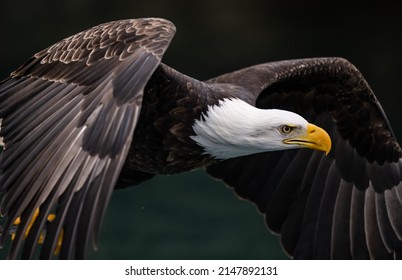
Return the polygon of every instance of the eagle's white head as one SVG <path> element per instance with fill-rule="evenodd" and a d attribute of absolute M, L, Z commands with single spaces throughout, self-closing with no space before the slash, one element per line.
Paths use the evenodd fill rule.
<path fill-rule="evenodd" d="M 224 160 L 230 158 L 268 151 L 283 150 L 298 148 L 310 148 L 326 152 L 328 154 L 331 148 L 331 141 L 329 135 L 322 129 L 314 125 L 307 122 L 304 118 L 297 114 L 288 111 L 272 109 L 259 109 L 239 99 L 224 99 L 217 105 L 209 106 L 206 114 L 203 114 L 200 120 L 196 120 L 193 126 L 195 135 L 190 137 L 201 146 L 207 154 L 215 158 Z"/>

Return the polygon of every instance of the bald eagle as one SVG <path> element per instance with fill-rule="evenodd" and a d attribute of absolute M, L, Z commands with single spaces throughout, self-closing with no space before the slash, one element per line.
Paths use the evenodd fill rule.
<path fill-rule="evenodd" d="M 7 258 L 55 258 L 84 258 L 90 244 L 95 247 L 108 202 L 114 189 L 135 185 L 158 174 L 173 174 L 205 167 L 208 173 L 234 189 L 237 195 L 254 203 L 263 215 L 270 230 L 280 235 L 284 250 L 295 259 L 389 259 L 402 257 L 402 217 L 401 150 L 383 110 L 361 73 L 347 60 L 340 58 L 317 58 L 281 61 L 252 66 L 202 82 L 180 73 L 160 62 L 175 32 L 174 24 L 164 19 L 149 18 L 115 21 L 99 25 L 67 38 L 36 54 L 0 83 L 0 114 L 3 151 L 0 159 L 1 225 L 0 246 L 12 239 Z"/>

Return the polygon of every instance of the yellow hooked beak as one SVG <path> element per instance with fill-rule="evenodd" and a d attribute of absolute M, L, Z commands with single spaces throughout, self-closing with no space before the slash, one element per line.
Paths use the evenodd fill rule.
<path fill-rule="evenodd" d="M 309 123 L 307 126 L 307 130 L 306 134 L 302 135 L 295 136 L 295 137 L 284 140 L 284 143 L 289 144 L 294 144 L 298 145 L 302 147 L 323 151 L 328 155 L 331 149 L 331 140 L 327 132 L 321 128 L 315 125 Z"/>

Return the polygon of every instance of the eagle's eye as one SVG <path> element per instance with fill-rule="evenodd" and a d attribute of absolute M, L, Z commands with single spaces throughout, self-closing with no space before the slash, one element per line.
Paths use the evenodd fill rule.
<path fill-rule="evenodd" d="M 283 134 L 287 134 L 291 133 L 294 129 L 294 127 L 288 125 L 284 125 L 279 127 L 279 131 Z"/>

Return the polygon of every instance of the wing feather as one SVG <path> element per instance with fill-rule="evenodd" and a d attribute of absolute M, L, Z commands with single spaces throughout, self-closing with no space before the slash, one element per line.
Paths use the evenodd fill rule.
<path fill-rule="evenodd" d="M 0 210 L 5 219 L 2 231 L 9 232 L 17 217 L 22 217 L 7 257 L 16 259 L 20 254 L 24 258 L 32 258 L 36 256 L 39 238 L 44 234 L 44 243 L 40 250 L 40 258 L 53 258 L 59 241 L 59 235 L 63 234 L 61 258 L 83 258 L 89 246 L 95 247 L 103 216 L 129 148 L 140 112 L 144 87 L 158 65 L 174 34 L 175 28 L 170 22 L 160 19 L 139 19 L 111 22 L 97 26 L 67 38 L 38 53 L 0 84 L 0 103 L 1 135 L 4 139 L 5 147 L 0 159 L 0 179 L 2 198 Z M 56 217 L 52 222 L 46 221 L 49 213 L 55 213 Z M 34 211 L 40 209 L 38 217 L 31 223 Z M 2 245 L 6 235 L 1 235 L 0 240 Z M 29 235 L 25 237 L 29 226 Z"/>
<path fill-rule="evenodd" d="M 297 156 L 291 156 L 291 151 L 278 152 L 274 157 L 268 154 L 245 157 L 226 161 L 207 168 L 208 172 L 214 177 L 222 180 L 236 190 L 243 189 L 238 194 L 253 201 L 266 216 L 268 227 L 281 235 L 281 241 L 287 253 L 296 258 L 357 258 L 396 258 L 401 256 L 400 247 L 400 234 L 402 227 L 397 214 L 402 203 L 402 198 L 400 185 L 402 178 L 402 151 L 394 135 L 386 115 L 371 89 L 359 71 L 350 62 L 340 58 L 314 58 L 261 64 L 223 75 L 207 81 L 209 83 L 227 83 L 242 87 L 251 94 L 246 99 L 253 100 L 256 106 L 262 108 L 275 108 L 293 111 L 322 127 L 329 133 L 333 143 L 331 154 L 323 161 L 324 154 L 300 152 Z M 241 187 L 238 180 L 241 175 L 229 176 L 232 166 L 242 166 L 244 171 L 239 170 L 235 173 L 251 174 L 253 178 L 242 177 Z M 255 158 L 259 159 L 269 171 L 257 171 Z M 251 182 L 260 182 L 260 186 L 253 185 L 252 196 L 247 186 Z M 254 177 L 267 178 L 265 173 L 271 173 L 269 180 L 257 181 Z M 249 168 L 256 171 L 249 173 Z"/>
<path fill-rule="evenodd" d="M 387 250 L 385 246 L 384 242 L 381 236 L 380 231 L 378 224 L 377 217 L 377 206 L 375 202 L 376 192 L 375 194 L 374 188 L 370 186 L 365 193 L 365 205 L 364 209 L 365 225 L 365 230 L 367 238 L 368 251 L 369 251 L 371 258 L 376 259 L 387 259 L 391 258 L 390 254 Z"/>
<path fill-rule="evenodd" d="M 401 222 L 402 224 L 402 219 L 400 219 L 399 213 L 402 213 L 402 205 L 400 201 L 399 201 L 394 187 L 393 189 L 385 191 L 384 196 L 385 194 L 385 198 L 386 204 L 388 217 L 389 217 L 391 225 L 397 236 L 398 240 L 402 240 L 402 227 Z M 400 188 L 402 184 L 400 184 L 395 188 Z"/>
<path fill-rule="evenodd" d="M 339 171 L 336 167 L 335 163 L 331 162 L 325 184 L 327 186 L 324 190 L 321 201 L 317 223 L 315 235 L 315 245 L 314 249 L 315 251 L 314 255 L 319 259 L 324 259 L 331 254 L 331 243 L 327 241 L 332 239 L 332 225 L 334 221 L 334 212 L 336 200 L 338 192 L 338 187 L 340 183 L 341 177 Z"/>
<path fill-rule="evenodd" d="M 365 217 L 364 213 L 365 201 L 365 190 L 360 190 L 356 188 L 352 188 L 352 194 L 350 210 L 350 248 L 351 254 L 354 259 L 369 259 L 370 255 L 368 249 L 367 241 L 367 237 L 365 229 Z M 333 246 L 337 246 L 335 242 L 333 242 Z"/>
<path fill-rule="evenodd" d="M 376 211 L 377 220 L 380 233 L 382 239 L 384 244 L 387 251 L 392 253 L 394 250 L 394 248 L 401 248 L 401 243 L 391 225 L 390 220 L 388 216 L 387 208 L 384 193 L 376 193 L 375 197 Z"/>
<path fill-rule="evenodd" d="M 298 175 L 296 176 L 292 176 L 293 180 L 291 184 L 283 184 L 283 193 L 285 196 L 287 191 L 290 197 L 292 197 L 293 201 L 288 210 L 284 209 L 288 212 L 287 217 L 284 222 L 281 229 L 281 241 L 286 251 L 292 256 L 298 241 L 300 235 L 303 219 L 304 212 L 306 206 L 305 202 L 308 196 L 308 188 L 306 189 L 303 183 L 305 171 L 310 164 L 311 158 L 311 151 L 307 150 L 299 150 L 291 164 L 292 166 L 290 171 Z"/>
<path fill-rule="evenodd" d="M 333 223 L 332 227 L 331 246 L 331 257 L 337 259 L 351 259 L 350 242 L 350 214 L 351 200 L 353 188 L 351 183 L 346 182 L 345 180 L 341 180 L 336 198 L 334 209 Z"/>
<path fill-rule="evenodd" d="M 311 186 L 308 197 L 306 201 L 306 207 L 303 213 L 301 232 L 295 251 L 294 257 L 300 259 L 310 259 L 314 258 L 315 244 L 315 238 L 319 213 L 318 209 L 320 208 L 321 200 L 324 190 L 321 185 L 325 183 L 327 177 L 327 173 L 332 161 L 318 155 L 318 152 L 313 152 L 317 154 L 311 157 L 316 159 L 315 163 L 308 167 L 315 169 L 315 174 L 311 175 L 312 182 L 305 186 Z M 311 171 L 307 170 L 306 174 L 311 174 Z"/>

